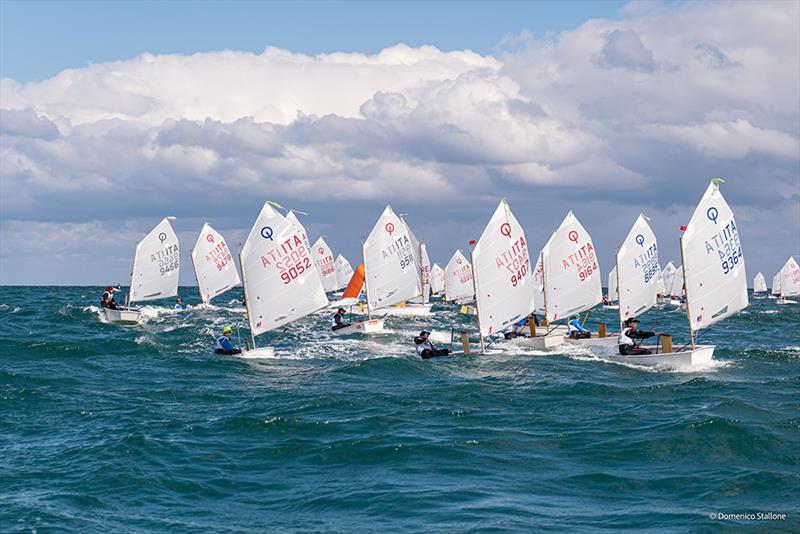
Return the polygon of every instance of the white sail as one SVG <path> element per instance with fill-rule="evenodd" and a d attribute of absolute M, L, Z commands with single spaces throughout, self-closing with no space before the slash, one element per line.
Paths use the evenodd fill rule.
<path fill-rule="evenodd" d="M 532 270 L 524 231 L 512 212 L 506 201 L 502 199 L 473 250 L 472 256 L 475 281 L 476 299 L 481 336 L 486 337 L 500 332 L 530 314 L 534 309 Z"/>
<path fill-rule="evenodd" d="M 325 241 L 323 237 L 320 237 L 311 248 L 313 261 L 321 279 L 324 290 L 327 292 L 335 291 L 338 287 L 336 269 L 332 251 Z"/>
<path fill-rule="evenodd" d="M 179 241 L 169 221 L 174 218 L 167 217 L 163 219 L 136 247 L 133 267 L 130 298 L 130 302 L 141 302 L 159 299 L 177 295 L 178 289 L 180 256 L 179 251 Z"/>
<path fill-rule="evenodd" d="M 421 295 L 422 290 L 419 270 L 414 258 L 412 243 L 405 224 L 388 205 L 375 225 L 363 246 L 364 263 L 368 305 L 370 310 L 387 307 Z"/>
<path fill-rule="evenodd" d="M 657 275 L 661 273 L 659 262 L 657 240 L 645 216 L 640 214 L 616 255 L 619 284 L 619 296 L 620 320 L 630 317 L 638 316 L 653 307 L 657 303 L 658 285 L 658 279 Z"/>
<path fill-rule="evenodd" d="M 353 269 L 349 261 L 341 255 L 337 255 L 335 265 L 336 271 L 337 289 L 342 289 L 347 286 L 354 273 Z"/>
<path fill-rule="evenodd" d="M 781 273 L 780 271 L 773 277 L 771 289 L 770 293 L 774 296 L 779 296 L 781 293 Z"/>
<path fill-rule="evenodd" d="M 536 264 L 534 267 L 534 282 L 533 286 L 534 294 L 535 311 L 539 313 L 545 313 L 544 286 L 544 274 L 542 258 L 542 253 L 540 252 L 537 258 Z"/>
<path fill-rule="evenodd" d="M 675 274 L 677 270 L 673 263 L 670 260 L 665 267 L 662 272 L 663 284 L 664 288 L 661 294 L 668 295 L 672 288 L 673 283 Z"/>
<path fill-rule="evenodd" d="M 800 295 L 800 268 L 794 258 L 791 256 L 781 270 L 780 285 L 780 294 L 784 297 L 795 296 Z"/>
<path fill-rule="evenodd" d="M 590 309 L 602 301 L 601 274 L 591 237 L 571 211 L 542 250 L 547 308 L 547 318 L 549 322 L 567 318 L 571 315 Z"/>
<path fill-rule="evenodd" d="M 248 317 L 253 336 L 272 330 L 320 309 L 328 304 L 321 280 L 312 261 L 307 238 L 301 226 L 276 212 L 269 204 L 265 203 L 247 238 L 241 253 L 241 264 Z"/>
<path fill-rule="evenodd" d="M 767 288 L 766 281 L 764 275 L 760 272 L 754 277 L 753 288 L 753 293 L 766 292 Z"/>
<path fill-rule="evenodd" d="M 659 271 L 656 275 L 656 289 L 658 295 L 664 295 L 666 291 L 665 285 L 664 284 L 663 271 Z"/>
<path fill-rule="evenodd" d="M 608 277 L 608 283 L 607 288 L 608 292 L 607 296 L 610 302 L 616 302 L 619 298 L 617 284 L 617 270 L 616 266 L 610 270 Z"/>
<path fill-rule="evenodd" d="M 431 291 L 431 266 L 429 257 L 427 251 L 427 247 L 424 243 L 420 245 L 420 259 L 421 263 L 420 268 L 421 272 L 422 292 L 422 302 L 425 304 L 429 303 Z"/>
<path fill-rule="evenodd" d="M 670 289 L 670 296 L 675 299 L 681 299 L 684 295 L 684 279 L 683 270 L 682 266 L 678 267 L 673 277 L 673 282 Z"/>
<path fill-rule="evenodd" d="M 207 304 L 211 299 L 240 284 L 240 278 L 232 255 L 223 236 L 213 229 L 209 224 L 205 223 L 192 251 L 192 258 L 197 282 L 202 301 Z"/>
<path fill-rule="evenodd" d="M 464 256 L 460 250 L 456 251 L 449 261 L 445 268 L 445 300 L 450 301 L 463 300 L 472 298 L 474 294 L 473 277 L 471 264 Z"/>
<path fill-rule="evenodd" d="M 733 213 L 720 192 L 718 182 L 713 179 L 696 209 L 681 239 L 687 308 L 690 324 L 694 331 L 708 327 L 734 314 L 748 306 L 748 296 L 744 257 L 737 226 Z"/>
<path fill-rule="evenodd" d="M 445 275 L 444 271 L 438 264 L 434 264 L 431 270 L 431 289 L 433 294 L 439 294 L 443 292 L 445 288 Z"/>

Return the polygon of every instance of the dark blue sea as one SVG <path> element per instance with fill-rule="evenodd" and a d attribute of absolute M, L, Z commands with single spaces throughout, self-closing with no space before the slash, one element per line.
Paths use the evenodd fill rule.
<path fill-rule="evenodd" d="M 422 328 L 433 329 L 433 340 L 447 346 L 453 328 L 469 327 L 476 342 L 475 319 L 437 301 L 434 318 L 387 318 L 388 333 L 367 339 L 332 337 L 327 314 L 312 315 L 290 326 L 276 343 L 278 357 L 264 362 L 212 355 L 212 343 L 225 324 L 234 326 L 234 339 L 247 336 L 240 289 L 218 298 L 214 305 L 175 313 L 167 300 L 144 307 L 148 321 L 137 327 L 121 327 L 102 323 L 97 308 L 101 287 L 1 287 L 0 296 L 0 532 L 405 532 L 409 531 L 602 532 L 618 529 L 648 532 L 797 532 L 800 527 L 800 305 L 780 306 L 767 298 L 751 299 L 752 307 L 706 332 L 701 342 L 717 344 L 713 365 L 690 372 L 609 364 L 590 350 L 571 346 L 553 353 L 533 352 L 510 343 L 496 343 L 493 354 L 423 360 L 415 356 L 412 338 Z M 650 311 L 639 326 L 673 333 L 677 347 L 689 338 L 684 314 L 670 306 Z M 597 309 L 586 324 L 605 319 L 613 325 L 616 312 Z M 199 301 L 194 287 L 180 290 L 190 305 Z"/>

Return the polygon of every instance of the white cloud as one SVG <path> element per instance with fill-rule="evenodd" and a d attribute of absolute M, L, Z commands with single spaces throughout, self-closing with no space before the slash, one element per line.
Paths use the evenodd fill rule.
<path fill-rule="evenodd" d="M 504 38 L 498 57 L 398 44 L 377 54 L 341 53 L 312 56 L 267 47 L 262 54 L 228 51 L 178 55 L 151 55 L 64 71 L 45 81 L 22 84 L 9 79 L 0 80 L 0 207 L 3 219 L 99 224 L 160 216 L 169 210 L 186 217 L 206 217 L 235 211 L 239 227 L 246 228 L 251 215 L 238 206 L 270 199 L 328 207 L 327 216 L 342 217 L 336 206 L 366 206 L 370 212 L 387 201 L 406 203 L 408 211 L 435 205 L 454 218 L 470 216 L 461 206 L 475 206 L 503 196 L 558 214 L 589 197 L 605 210 L 668 205 L 688 210 L 708 177 L 724 174 L 730 203 L 748 208 L 755 221 L 777 203 L 788 213 L 797 213 L 800 70 L 800 3 L 691 3 L 669 6 L 648 2 L 630 5 L 619 20 L 591 20 L 573 30 L 536 40 L 528 32 Z M 365 209 L 358 209 L 359 233 Z"/>

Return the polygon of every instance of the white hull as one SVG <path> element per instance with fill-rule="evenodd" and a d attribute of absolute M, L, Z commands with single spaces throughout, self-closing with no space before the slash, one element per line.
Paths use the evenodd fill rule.
<path fill-rule="evenodd" d="M 768 298 L 771 299 L 778 299 L 778 297 L 774 295 L 769 295 Z"/>
<path fill-rule="evenodd" d="M 777 300 L 777 304 L 781 305 L 788 304 L 797 304 L 797 302 L 795 301 L 790 300 L 786 298 L 781 298 Z"/>
<path fill-rule="evenodd" d="M 648 355 L 634 355 L 624 356 L 617 353 L 611 355 L 605 356 L 605 359 L 616 362 L 638 365 L 662 365 L 674 368 L 687 368 L 711 363 L 715 346 L 701 346 L 696 347 L 694 350 L 688 349 L 680 352 L 652 354 Z"/>
<path fill-rule="evenodd" d="M 603 305 L 603 309 L 613 310 L 617 310 L 619 309 L 619 305 Z"/>
<path fill-rule="evenodd" d="M 426 316 L 431 315 L 432 304 L 406 304 L 405 306 L 399 307 L 391 307 L 385 310 L 388 315 L 397 316 Z"/>
<path fill-rule="evenodd" d="M 679 306 L 682 304 L 680 300 L 681 299 L 676 299 L 672 298 L 668 300 L 667 303 L 674 306 Z"/>
<path fill-rule="evenodd" d="M 564 339 L 563 335 L 556 333 L 547 335 L 523 338 L 522 337 L 514 338 L 515 343 L 525 347 L 528 347 L 537 350 L 545 350 L 557 347 L 563 343 Z"/>
<path fill-rule="evenodd" d="M 102 308 L 101 312 L 108 323 L 120 325 L 134 325 L 138 324 L 142 313 L 139 310 L 130 308 L 122 308 L 114 309 Z"/>
<path fill-rule="evenodd" d="M 609 336 L 602 338 L 598 337 L 597 333 L 592 332 L 592 338 L 580 339 L 572 339 L 566 336 L 563 338 L 568 342 L 580 346 L 609 346 L 618 347 L 617 342 L 617 336 Z"/>
<path fill-rule="evenodd" d="M 360 334 L 367 334 L 384 332 L 384 319 L 374 319 L 355 323 L 354 323 L 346 327 L 335 330 L 333 334 L 337 335 Z"/>
<path fill-rule="evenodd" d="M 275 354 L 274 347 L 263 347 L 259 348 L 255 348 L 248 351 L 243 351 L 241 354 L 233 355 L 240 358 L 249 359 L 269 359 L 274 358 Z"/>

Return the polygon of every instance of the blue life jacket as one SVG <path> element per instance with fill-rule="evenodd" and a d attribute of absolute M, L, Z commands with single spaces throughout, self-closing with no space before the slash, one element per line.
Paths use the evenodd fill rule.
<path fill-rule="evenodd" d="M 223 350 L 230 351 L 234 349 L 232 344 L 228 337 L 223 334 L 220 338 L 218 338 L 215 345 L 214 350 Z"/>

